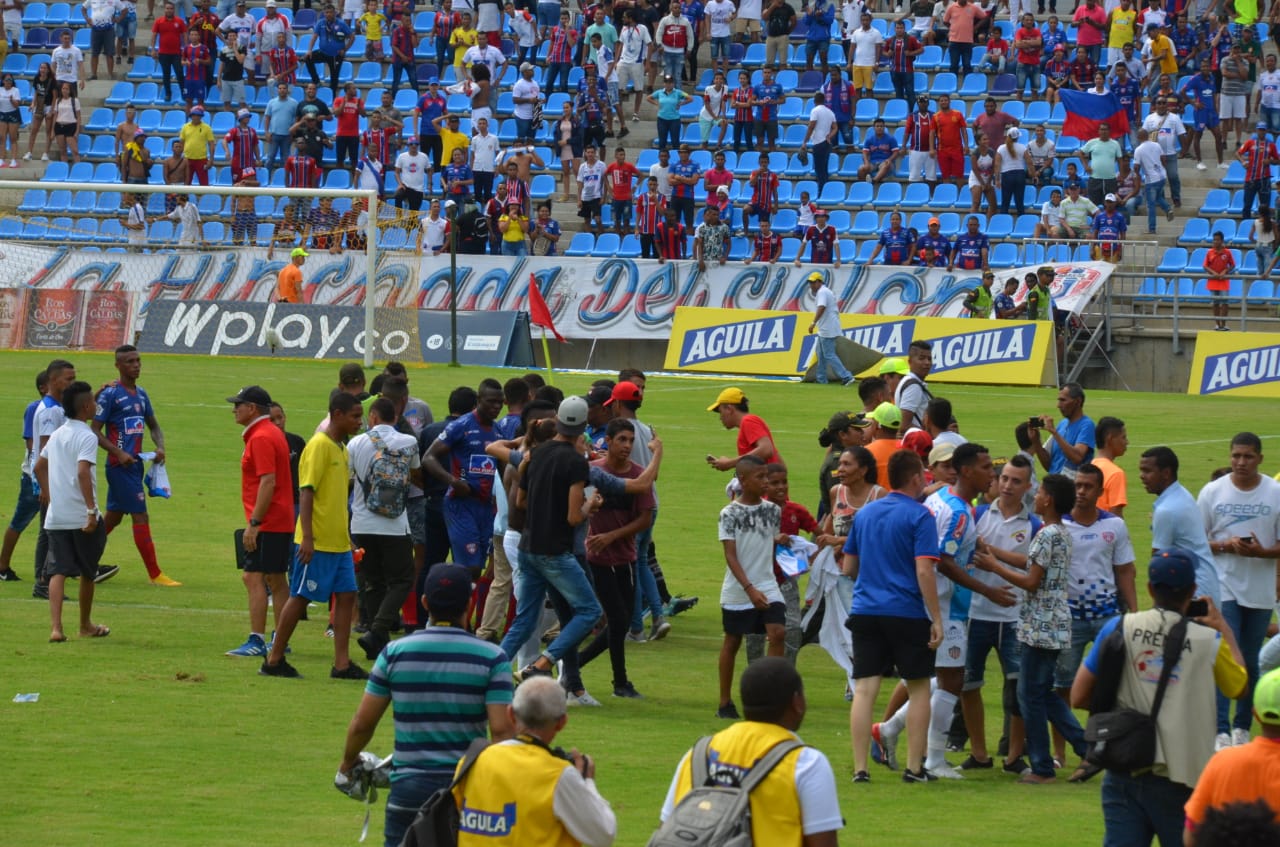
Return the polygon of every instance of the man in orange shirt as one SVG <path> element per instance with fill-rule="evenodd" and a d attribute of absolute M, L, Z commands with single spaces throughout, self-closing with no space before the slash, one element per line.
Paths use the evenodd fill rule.
<path fill-rule="evenodd" d="M 1227 331 L 1226 319 L 1228 315 L 1227 295 L 1229 288 L 1228 275 L 1237 268 L 1233 255 L 1224 245 L 1224 235 L 1220 230 L 1213 233 L 1212 247 L 1208 250 L 1204 260 L 1203 266 L 1207 273 L 1207 286 L 1212 302 L 1212 311 L 1216 324 L 1215 331 Z"/>
<path fill-rule="evenodd" d="M 1128 445 L 1127 432 L 1123 421 L 1115 417 L 1105 416 L 1097 422 L 1095 432 L 1096 452 L 1092 462 L 1102 473 L 1102 491 L 1097 500 L 1097 508 L 1105 510 L 1121 517 L 1127 504 L 1127 481 L 1125 473 L 1114 461 L 1126 453 Z"/>
<path fill-rule="evenodd" d="M 877 483 L 886 490 L 890 490 L 889 469 L 889 458 L 903 447 L 899 437 L 902 419 L 901 410 L 890 402 L 881 402 L 870 416 L 873 423 L 871 441 L 866 445 L 868 450 L 876 460 L 877 472 Z"/>
<path fill-rule="evenodd" d="M 941 180 L 951 180 L 958 186 L 963 177 L 966 154 L 967 122 L 962 112 L 950 108 L 950 96 L 943 94 L 938 97 L 938 112 L 934 119 L 934 151 Z"/>
<path fill-rule="evenodd" d="M 277 282 L 277 301 L 284 303 L 303 303 L 302 291 L 303 281 L 301 268 L 309 254 L 301 247 L 292 249 L 290 262 L 279 272 Z"/>

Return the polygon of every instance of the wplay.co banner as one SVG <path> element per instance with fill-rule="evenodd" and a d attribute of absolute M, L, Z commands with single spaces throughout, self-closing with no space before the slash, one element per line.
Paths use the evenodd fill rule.
<path fill-rule="evenodd" d="M 1195 395 L 1227 394 L 1233 396 L 1280 398 L 1280 334 L 1268 333 L 1223 333 L 1197 332 L 1194 355 L 1187 393 Z"/>
<path fill-rule="evenodd" d="M 1050 350 L 1054 330 L 1051 322 L 1007 321 L 925 317 L 894 319 L 881 316 L 841 314 L 845 337 L 890 357 L 905 356 L 912 340 L 927 340 L 933 343 L 933 366 L 930 382 L 979 383 L 1036 386 L 1052 382 Z M 803 374 L 816 358 L 816 336 L 806 332 L 813 313 L 797 312 L 679 308 L 676 313 L 665 364 L 667 369 L 705 372 L 792 376 Z"/>

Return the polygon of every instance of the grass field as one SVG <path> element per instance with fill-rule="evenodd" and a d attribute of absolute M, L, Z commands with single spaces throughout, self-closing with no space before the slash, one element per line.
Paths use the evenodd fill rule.
<path fill-rule="evenodd" d="M 361 686 L 327 679 L 331 653 L 320 614 L 299 627 L 292 661 L 308 678 L 297 682 L 258 677 L 256 661 L 224 657 L 247 633 L 244 591 L 234 567 L 229 536 L 243 519 L 238 500 L 240 436 L 225 398 L 247 383 L 261 383 L 288 409 L 291 430 L 308 434 L 322 416 L 338 363 L 164 357 L 144 356 L 143 377 L 167 436 L 173 499 L 152 502 L 153 530 L 162 568 L 184 586 L 166 590 L 149 585 L 127 529 L 113 535 L 104 561 L 123 565 L 121 574 L 99 589 L 94 617 L 114 630 L 107 640 L 48 645 L 48 605 L 29 597 L 34 528 L 26 532 L 13 562 L 24 583 L 0 583 L 0 723 L 10 798 L 0 805 L 0 841 L 7 845 L 280 845 L 356 843 L 363 809 L 329 787 Z M 701 734 L 716 730 L 717 591 L 725 568 L 714 528 L 726 479 L 701 460 L 706 453 L 732 453 L 734 439 L 706 409 L 726 380 L 652 378 L 642 414 L 667 444 L 656 543 L 671 589 L 703 598 L 663 642 L 631 646 L 628 664 L 645 701 L 604 701 L 604 709 L 575 709 L 561 742 L 588 751 L 598 762 L 600 788 L 619 814 L 619 844 L 636 847 L 648 841 L 677 757 Z M 1098 843 L 1102 833 L 1097 783 L 1032 788 L 990 772 L 960 782 L 908 787 L 884 769 L 875 769 L 872 785 L 853 787 L 842 673 L 816 646 L 799 656 L 810 705 L 802 736 L 829 755 L 837 771 L 846 825 L 843 843 L 1041 845 Z M 1194 493 L 1227 458 L 1227 441 L 1238 429 L 1253 429 L 1266 439 L 1280 437 L 1273 406 L 1262 400 L 1090 392 L 1086 412 L 1125 418 L 1132 446 L 1120 463 L 1129 473 L 1129 524 L 1141 562 L 1150 546 L 1150 502 L 1137 481 L 1137 457 L 1146 446 L 1169 443 L 1182 457 L 1183 481 Z M 833 411 L 858 405 L 855 393 L 835 388 L 762 381 L 745 385 L 753 409 L 769 422 L 792 471 L 791 496 L 813 508 L 820 452 L 815 435 Z M 1032 413 L 1055 414 L 1054 391 L 947 386 L 964 434 L 1000 456 L 1013 452 L 1012 427 Z M 21 447 L 17 418 L 48 355 L 6 353 L 0 400 L 10 413 L 0 463 L 5 468 L 0 517 L 6 524 L 16 496 Z M 411 388 L 442 415 L 448 390 L 461 383 L 475 385 L 487 372 L 434 367 L 411 371 Z M 75 353 L 79 376 L 96 385 L 115 377 L 109 356 Z M 609 665 L 603 658 L 586 669 L 587 686 L 599 696 L 609 692 Z M 987 686 L 989 733 L 998 727 L 998 686 Z M 384 754 L 392 749 L 389 715 L 370 748 Z M 592 378 L 561 376 L 557 385 L 582 392 Z M 40 692 L 38 704 L 10 703 L 18 692 Z M 381 843 L 381 811 L 378 807 L 368 843 Z"/>

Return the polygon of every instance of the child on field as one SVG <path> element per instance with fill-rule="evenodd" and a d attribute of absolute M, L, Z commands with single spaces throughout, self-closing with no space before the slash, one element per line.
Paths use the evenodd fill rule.
<path fill-rule="evenodd" d="M 781 508 L 780 523 L 781 535 L 789 537 L 805 532 L 813 536 L 819 531 L 818 523 L 806 507 L 789 499 L 789 480 L 786 466 L 778 463 L 770 463 L 766 468 L 768 486 L 767 499 Z M 784 600 L 785 608 L 785 658 L 794 664 L 802 641 L 801 619 L 802 615 L 799 575 L 787 575 L 774 559 L 773 574 Z M 746 638 L 748 664 L 764 655 L 764 636 L 753 634 Z"/>
<path fill-rule="evenodd" d="M 1236 269 L 1233 253 L 1225 248 L 1223 232 L 1217 231 L 1213 233 L 1212 245 L 1205 255 L 1203 265 L 1207 278 L 1207 286 L 1212 302 L 1212 311 L 1216 325 L 1216 331 L 1227 331 L 1226 319 L 1228 315 L 1227 295 L 1229 288 L 1228 275 Z"/>
<path fill-rule="evenodd" d="M 1055 782 L 1055 771 L 1047 722 L 1051 722 L 1082 758 L 1087 751 L 1083 730 L 1066 702 L 1053 691 L 1053 675 L 1060 652 L 1070 646 L 1072 625 L 1067 595 L 1068 570 L 1072 554 L 1072 539 L 1062 525 L 1062 515 L 1070 513 L 1076 502 L 1074 482 L 1062 474 L 1050 474 L 1042 480 L 1034 498 L 1035 511 L 1043 519 L 1043 528 L 1033 537 L 1024 563 L 1003 558 L 1011 554 L 994 551 L 981 541 L 973 560 L 976 567 L 992 573 L 1027 592 L 1016 631 L 1022 648 L 1018 698 L 1026 730 L 1026 747 L 1032 770 L 1022 775 L 1018 782 L 1037 784 Z M 1087 775 L 1092 766 L 1083 762 L 1070 779 L 1074 782 Z"/>
<path fill-rule="evenodd" d="M 769 488 L 766 465 L 754 455 L 739 457 L 735 475 L 742 488 L 738 496 L 720 511 L 719 536 L 724 548 L 726 571 L 720 597 L 724 638 L 719 657 L 719 706 L 716 717 L 735 720 L 740 717 L 731 695 L 736 657 L 745 634 L 765 634 L 768 642 L 767 653 L 771 656 L 783 656 L 785 635 L 785 603 L 777 582 L 773 576 L 774 546 L 780 535 L 781 507 L 765 498 Z"/>

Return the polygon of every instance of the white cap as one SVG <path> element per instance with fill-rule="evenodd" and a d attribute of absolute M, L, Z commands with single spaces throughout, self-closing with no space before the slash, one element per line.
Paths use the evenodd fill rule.
<path fill-rule="evenodd" d="M 728 187 L 723 185 L 718 187 L 717 193 L 723 195 L 728 195 L 729 191 Z"/>
<path fill-rule="evenodd" d="M 1107 193 L 1104 198 L 1104 202 L 1118 202 L 1118 198 L 1116 194 L 1112 193 Z"/>

